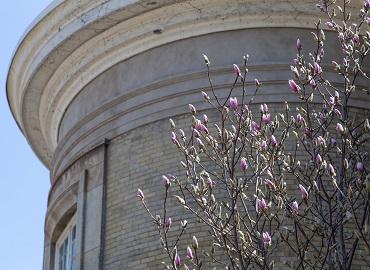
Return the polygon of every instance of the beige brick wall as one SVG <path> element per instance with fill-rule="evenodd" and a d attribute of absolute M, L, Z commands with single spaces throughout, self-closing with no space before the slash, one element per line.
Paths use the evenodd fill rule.
<path fill-rule="evenodd" d="M 147 201 L 154 214 L 161 213 L 164 191 L 161 180 L 161 174 L 173 174 L 179 176 L 179 171 L 182 172 L 179 166 L 180 157 L 175 146 L 171 143 L 169 122 L 165 119 L 135 129 L 112 140 L 109 144 L 107 166 L 107 201 L 106 224 L 106 235 L 104 269 L 108 270 L 129 269 L 164 269 L 160 262 L 166 258 L 161 247 L 157 233 L 153 224 L 136 196 L 137 188 L 141 188 L 144 192 Z M 173 219 L 175 224 L 183 217 L 187 217 L 173 199 L 170 203 L 174 207 L 170 207 L 169 214 Z M 296 257 L 284 250 L 278 250 L 276 254 L 276 266 L 281 267 L 283 261 L 295 261 Z M 191 223 L 188 236 L 189 244 L 191 235 L 196 231 L 196 235 L 201 238 L 207 235 L 206 228 L 200 229 L 199 224 Z M 175 118 L 177 128 L 189 127 L 190 115 L 184 115 Z M 269 104 L 270 112 L 274 115 L 283 108 L 280 104 Z M 207 111 L 210 121 L 216 120 L 216 113 Z M 289 189 L 297 190 L 297 185 L 288 179 Z M 352 269 L 365 269 L 359 267 L 358 260 Z M 180 255 L 185 259 L 185 251 L 180 249 Z M 364 111 L 356 110 L 359 114 L 363 116 Z M 303 159 L 302 154 L 298 157 Z M 185 249 L 186 245 L 181 245 Z"/>

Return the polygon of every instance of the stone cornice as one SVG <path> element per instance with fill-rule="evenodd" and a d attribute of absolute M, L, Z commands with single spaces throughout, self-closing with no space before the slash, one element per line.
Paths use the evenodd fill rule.
<path fill-rule="evenodd" d="M 137 54 L 167 43 L 209 33 L 247 28 L 266 27 L 288 27 L 311 28 L 313 17 L 320 16 L 312 1 L 278 0 L 265 1 L 257 0 L 163 0 L 156 1 L 142 0 L 79 0 L 81 1 L 67 0 L 55 2 L 33 26 L 27 33 L 17 49 L 8 74 L 7 87 L 8 98 L 14 117 L 36 153 L 48 168 L 58 144 L 58 128 L 65 111 L 73 99 L 89 82 L 114 65 Z M 360 4 L 361 0 L 353 2 Z"/>

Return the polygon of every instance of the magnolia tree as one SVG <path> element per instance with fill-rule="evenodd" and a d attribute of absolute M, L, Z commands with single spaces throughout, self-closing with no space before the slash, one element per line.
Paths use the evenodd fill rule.
<path fill-rule="evenodd" d="M 164 264 L 167 269 L 204 269 L 207 262 L 219 269 L 274 269 L 277 254 L 295 257 L 295 262 L 285 261 L 286 266 L 296 269 L 350 269 L 357 257 L 366 264 L 362 257 L 370 256 L 370 234 L 368 229 L 370 218 L 370 177 L 365 164 L 368 156 L 370 127 L 367 110 L 362 118 L 353 116 L 349 105 L 354 92 L 359 95 L 368 95 L 370 90 L 356 87 L 358 78 L 368 83 L 369 78 L 363 69 L 370 46 L 370 33 L 368 33 L 370 1 L 366 0 L 358 14 L 350 14 L 348 6 L 350 1 L 345 0 L 338 6 L 334 0 L 323 0 L 316 5 L 326 15 L 327 21 L 323 24 L 319 21 L 313 34 L 316 49 L 308 53 L 298 38 L 296 44 L 297 54 L 291 67 L 293 78 L 286 83 L 299 102 L 293 108 L 286 103 L 281 112 L 273 115 L 266 104 L 261 104 L 258 112 L 252 110 L 255 95 L 264 88 L 256 78 L 254 89 L 247 89 L 246 82 L 248 75 L 248 56 L 244 56 L 242 69 L 234 64 L 235 80 L 226 99 L 219 98 L 214 91 L 209 58 L 204 55 L 210 85 L 208 93 L 202 92 L 203 99 L 219 116 L 215 124 L 210 125 L 207 115 L 200 116 L 194 106 L 189 104 L 191 123 L 188 134 L 176 127 L 174 122 L 170 120 L 172 129 L 171 140 L 178 150 L 184 172 L 182 177 L 163 175 L 164 209 L 159 213 L 154 213 L 148 208 L 143 191 L 139 188 L 138 196 L 153 221 L 168 259 Z M 321 66 L 324 58 L 325 31 L 321 28 L 329 29 L 337 34 L 341 50 L 340 62 L 332 61 L 333 68 L 339 77 L 340 85 L 329 82 Z M 175 197 L 179 206 L 192 217 L 191 221 L 181 220 L 173 222 L 168 213 L 169 199 Z M 198 244 L 197 235 L 186 236 L 186 231 L 192 226 L 206 227 L 210 236 L 205 239 L 205 245 Z"/>

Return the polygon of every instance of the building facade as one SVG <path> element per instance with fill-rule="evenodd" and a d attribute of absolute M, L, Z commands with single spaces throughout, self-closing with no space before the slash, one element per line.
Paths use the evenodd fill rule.
<path fill-rule="evenodd" d="M 169 142 L 168 118 L 172 116 L 181 126 L 186 124 L 187 104 L 191 103 L 203 110 L 209 110 L 200 100 L 200 91 L 209 87 L 202 55 L 207 54 L 211 60 L 213 76 L 218 95 L 224 97 L 234 78 L 231 74 L 233 63 L 240 63 L 244 53 L 251 55 L 249 85 L 256 76 L 264 83 L 264 89 L 256 98 L 256 103 L 268 103 L 272 111 L 279 112 L 283 101 L 297 102 L 289 92 L 287 81 L 290 77 L 290 62 L 295 56 L 295 41 L 298 36 L 304 44 L 313 44 L 310 33 L 316 19 L 322 16 L 311 0 L 276 0 L 272 1 L 245 0 L 55 0 L 28 29 L 17 49 L 10 67 L 7 84 L 8 100 L 15 119 L 37 156 L 50 170 L 51 185 L 45 222 L 44 270 L 75 269 L 93 270 L 144 269 L 162 269 L 161 262 L 164 258 L 156 233 L 136 197 L 137 187 L 150 191 L 149 197 L 154 200 L 160 192 L 160 176 L 165 173 L 175 174 L 179 169 L 176 150 Z M 352 106 L 362 114 L 369 114 L 369 100 L 354 97 Z M 326 59 L 336 59 L 336 49 L 326 51 Z M 328 43 L 334 43 L 335 36 L 328 33 Z M 162 202 L 158 201 L 152 205 L 155 209 Z M 359 6 L 363 1 L 352 1 Z"/>

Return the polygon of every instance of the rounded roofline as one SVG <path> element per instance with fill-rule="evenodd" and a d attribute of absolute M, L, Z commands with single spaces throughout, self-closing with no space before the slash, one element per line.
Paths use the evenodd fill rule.
<path fill-rule="evenodd" d="M 310 0 L 295 1 L 271 0 L 272 6 L 258 0 L 244 0 L 241 6 L 239 0 L 113 0 L 82 0 L 77 3 L 72 0 L 55 0 L 33 21 L 22 36 L 13 54 L 9 67 L 6 84 L 8 104 L 19 127 L 39 159 L 49 168 L 58 144 L 58 129 L 64 113 L 70 103 L 87 84 L 114 65 L 142 52 L 178 40 L 216 32 L 228 31 L 246 28 L 279 27 L 314 28 L 312 16 L 319 17 L 320 13 Z M 361 0 L 352 1 L 356 6 L 363 4 Z M 156 34 L 155 29 L 161 29 L 161 35 Z"/>

